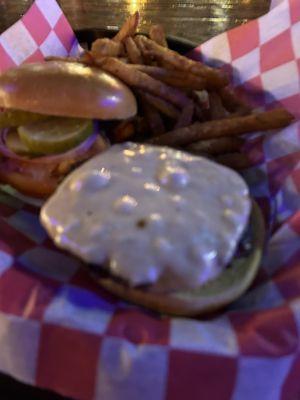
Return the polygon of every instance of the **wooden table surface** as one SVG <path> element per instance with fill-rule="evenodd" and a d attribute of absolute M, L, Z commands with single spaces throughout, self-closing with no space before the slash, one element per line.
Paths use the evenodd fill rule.
<path fill-rule="evenodd" d="M 124 0 L 58 0 L 74 29 L 115 27 L 120 25 L 127 14 L 140 10 L 142 17 L 141 29 L 145 31 L 149 25 L 154 22 L 163 23 L 167 33 L 183 37 L 199 43 L 223 31 L 257 17 L 267 12 L 271 0 Z M 0 0 L 0 33 L 19 18 L 34 0 Z"/>
<path fill-rule="evenodd" d="M 142 23 L 141 30 L 146 31 L 148 26 L 153 23 L 163 23 L 167 33 L 200 43 L 215 35 L 235 26 L 242 24 L 263 14 L 269 9 L 270 0 L 124 0 L 58 0 L 74 29 L 118 27 L 129 13 L 139 10 L 142 16 Z M 0 374 L 0 387 L 2 395 L 7 399 L 31 398 L 37 400 L 57 400 L 62 398 L 53 394 L 26 387 Z M 0 0 L 0 33 L 17 20 L 32 4 L 33 0 Z"/>

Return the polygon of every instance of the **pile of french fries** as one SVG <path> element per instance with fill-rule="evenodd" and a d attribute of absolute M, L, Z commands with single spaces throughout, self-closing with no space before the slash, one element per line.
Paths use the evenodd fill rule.
<path fill-rule="evenodd" d="M 128 18 L 120 30 L 112 39 L 106 38 L 97 39 L 89 50 L 76 60 L 68 58 L 64 61 L 74 61 L 98 67 L 119 78 L 133 90 L 138 100 L 138 114 L 135 118 L 122 122 L 115 126 L 110 134 L 112 142 L 123 142 L 129 140 L 173 147 L 211 158 L 218 162 L 238 170 L 250 167 L 250 161 L 242 151 L 244 143 L 243 134 L 282 128 L 288 125 L 293 120 L 293 116 L 283 108 L 262 112 L 257 112 L 237 96 L 229 87 L 228 77 L 220 70 L 192 60 L 168 48 L 165 32 L 161 25 L 154 25 L 150 28 L 149 37 L 137 33 L 139 22 L 139 13 L 137 12 Z M 57 58 L 48 56 L 49 61 Z"/>

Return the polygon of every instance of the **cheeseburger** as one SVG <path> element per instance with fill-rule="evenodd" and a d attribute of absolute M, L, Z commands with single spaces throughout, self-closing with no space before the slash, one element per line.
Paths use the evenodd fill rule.
<path fill-rule="evenodd" d="M 260 257 L 260 249 L 263 233 L 261 222 L 255 218 L 256 208 L 252 208 L 248 188 L 243 179 L 234 171 L 206 159 L 168 148 L 129 143 L 113 146 L 105 152 L 89 160 L 69 175 L 42 208 L 40 216 L 42 224 L 58 247 L 69 251 L 89 265 L 98 282 L 107 289 L 127 299 L 159 311 L 185 315 L 195 314 L 215 309 L 230 302 L 246 290 L 256 273 Z M 235 260 L 238 248 L 247 227 L 255 231 L 255 240 L 251 242 L 251 250 L 244 260 Z"/>
<path fill-rule="evenodd" d="M 106 141 L 97 130 L 94 120 L 117 120 L 128 119 L 136 114 L 137 108 L 135 97 L 128 87 L 116 78 L 107 73 L 97 69 L 77 63 L 69 63 L 58 61 L 50 61 L 46 63 L 36 63 L 24 65 L 7 71 L 0 76 L 0 183 L 11 185 L 20 192 L 35 197 L 48 197 L 69 172 L 84 161 L 106 149 Z"/>

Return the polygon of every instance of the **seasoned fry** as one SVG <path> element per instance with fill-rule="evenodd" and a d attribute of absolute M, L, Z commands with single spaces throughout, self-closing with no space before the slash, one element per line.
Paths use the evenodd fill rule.
<path fill-rule="evenodd" d="M 101 63 L 101 67 L 105 70 L 116 76 L 122 80 L 127 84 L 136 88 L 142 89 L 166 100 L 178 107 L 183 107 L 187 103 L 188 99 L 186 95 L 177 89 L 172 87 L 168 86 L 162 82 L 158 81 L 144 73 L 136 70 L 132 68 L 128 65 L 114 58 L 105 58 Z"/>
<path fill-rule="evenodd" d="M 148 111 L 146 111 L 146 117 L 152 133 L 152 136 L 158 136 L 164 133 L 165 131 L 165 129 L 163 121 L 161 117 L 157 111 L 153 107 L 149 107 Z"/>
<path fill-rule="evenodd" d="M 293 120 L 293 116 L 284 109 L 255 113 L 253 108 L 243 100 L 228 86 L 229 82 L 226 74 L 220 70 L 192 60 L 168 48 L 165 32 L 161 25 L 150 26 L 149 37 L 136 33 L 139 21 L 139 13 L 137 12 L 128 18 L 113 39 L 97 39 L 92 46 L 92 51 L 86 51 L 78 58 L 51 57 L 45 59 L 80 63 L 97 66 L 120 79 L 132 89 L 139 99 L 139 113 L 134 119 L 121 122 L 111 133 L 114 142 L 123 142 L 132 138 L 136 141 L 181 148 L 194 154 L 201 155 L 238 170 L 249 167 L 251 162 L 241 150 L 245 140 L 238 136 L 248 133 L 270 130 L 285 127 Z"/>
<path fill-rule="evenodd" d="M 223 119 L 227 117 L 228 113 L 224 107 L 221 100 L 220 96 L 215 92 L 210 92 L 209 95 L 209 107 L 210 119 L 215 120 L 219 119 Z"/>
<path fill-rule="evenodd" d="M 150 104 L 145 100 L 144 96 L 141 97 L 143 106 L 148 126 L 150 129 L 151 133 L 153 137 L 161 135 L 165 132 L 165 127 L 162 119 L 158 111 Z"/>
<path fill-rule="evenodd" d="M 52 56 L 48 56 L 43 59 L 47 62 L 52 61 L 56 61 L 73 62 L 80 62 L 80 59 L 75 57 L 68 57 Z"/>
<path fill-rule="evenodd" d="M 145 44 L 143 40 L 144 36 L 139 34 L 134 37 L 134 40 L 142 55 L 144 60 L 144 64 L 152 64 L 153 62 L 153 58 L 147 50 Z"/>
<path fill-rule="evenodd" d="M 246 116 L 231 118 L 220 120 L 209 121 L 202 123 L 197 122 L 187 127 L 174 130 L 156 138 L 151 139 L 147 142 L 155 144 L 175 146 L 186 145 L 200 140 L 209 139 L 227 136 L 234 136 L 246 133 L 282 128 L 290 124 L 294 118 L 287 110 L 279 108 L 279 109 L 253 114 Z"/>
<path fill-rule="evenodd" d="M 136 134 L 135 137 L 136 140 L 142 140 L 145 138 L 145 134 L 147 130 L 148 124 L 145 116 L 144 115 L 142 116 L 137 116 L 134 120 Z"/>
<path fill-rule="evenodd" d="M 124 54 L 124 47 L 122 43 L 106 38 L 102 38 L 98 39 L 92 44 L 91 53 L 94 58 L 109 57 L 117 57 L 123 54 Z"/>
<path fill-rule="evenodd" d="M 228 79 L 226 75 L 221 71 L 195 61 L 189 59 L 172 50 L 166 48 L 159 45 L 153 41 L 149 39 L 144 36 L 140 36 L 140 40 L 144 45 L 144 52 L 156 59 L 160 61 L 164 61 L 172 65 L 173 68 L 178 69 L 183 71 L 187 71 L 201 77 L 206 81 L 207 88 L 212 89 L 220 88 L 226 86 L 228 83 Z M 142 54 L 144 54 L 142 49 L 141 48 Z"/>
<path fill-rule="evenodd" d="M 80 62 L 87 65 L 92 65 L 96 62 L 95 61 L 90 51 L 86 51 L 80 56 L 79 61 Z"/>
<path fill-rule="evenodd" d="M 146 127 L 146 124 L 145 117 L 140 115 L 135 118 L 135 127 L 137 134 L 143 133 Z"/>
<path fill-rule="evenodd" d="M 132 37 L 127 37 L 124 42 L 125 43 L 125 47 L 128 55 L 129 61 L 134 64 L 143 64 L 144 61 L 140 50 L 139 49 L 136 44 Z"/>
<path fill-rule="evenodd" d="M 202 122 L 206 120 L 205 115 L 203 111 L 200 106 L 196 103 L 194 107 L 194 115 L 196 120 L 201 121 L 202 121 Z"/>
<path fill-rule="evenodd" d="M 239 137 L 224 137 L 222 138 L 212 139 L 206 140 L 202 140 L 198 142 L 193 143 L 186 147 L 186 151 L 187 150 L 195 154 L 200 154 L 204 153 L 212 155 L 217 155 L 226 153 L 230 153 L 239 151 L 244 143 L 243 139 Z"/>
<path fill-rule="evenodd" d="M 125 120 L 125 121 L 120 122 L 114 130 L 113 133 L 113 141 L 118 143 L 123 142 L 127 140 L 135 134 L 135 126 L 133 121 L 129 120 Z"/>
<path fill-rule="evenodd" d="M 113 40 L 117 42 L 121 42 L 125 39 L 130 36 L 134 36 L 136 32 L 139 22 L 140 16 L 138 11 L 136 11 L 133 15 L 129 16 L 129 17 L 122 26 L 119 31 L 114 37 Z"/>
<path fill-rule="evenodd" d="M 165 69 L 170 71 L 174 70 L 178 70 L 182 72 L 182 70 L 177 69 L 179 68 L 174 68 L 174 67 L 173 63 L 168 62 L 166 59 L 162 60 L 157 59 L 156 61 L 155 59 L 156 64 L 154 65 L 157 65 Z M 150 56 L 153 61 L 154 59 L 154 58 L 148 50 L 146 48 L 146 55 L 147 53 L 149 58 Z M 152 60 L 152 64 L 154 63 Z"/>
<path fill-rule="evenodd" d="M 180 116 L 175 126 L 175 129 L 181 128 L 187 126 L 191 124 L 192 122 L 194 111 L 194 105 L 193 101 L 189 101 L 185 107 L 184 107 Z"/>
<path fill-rule="evenodd" d="M 148 93 L 143 93 L 143 97 L 151 106 L 155 108 L 163 114 L 173 119 L 178 119 L 180 115 L 180 113 L 178 109 L 170 103 L 159 97 L 152 95 Z"/>
<path fill-rule="evenodd" d="M 150 38 L 155 42 L 160 45 L 167 48 L 168 46 L 165 34 L 164 28 L 159 24 L 155 25 L 153 25 L 150 27 L 149 34 Z"/>
<path fill-rule="evenodd" d="M 203 109 L 209 109 L 209 93 L 205 90 L 203 90 L 199 91 L 195 90 L 192 95 L 193 98 L 199 106 Z"/>
<path fill-rule="evenodd" d="M 223 165 L 236 170 L 242 170 L 248 168 L 252 166 L 250 159 L 248 158 L 246 154 L 240 153 L 229 153 L 231 154 L 226 154 L 217 156 L 213 159 L 217 162 Z"/>
<path fill-rule="evenodd" d="M 252 110 L 251 106 L 247 104 L 236 95 L 233 90 L 232 90 L 228 87 L 226 87 L 221 89 L 218 93 L 220 97 L 224 107 L 226 108 L 226 110 L 232 113 L 237 113 L 241 115 L 250 113 Z"/>
<path fill-rule="evenodd" d="M 203 90 L 199 91 L 193 91 L 191 95 L 191 96 L 195 103 L 196 107 L 195 106 L 195 111 L 196 115 L 198 115 L 197 119 L 200 121 L 207 121 L 211 120 L 210 112 L 209 107 L 209 94 L 206 90 Z"/>
<path fill-rule="evenodd" d="M 146 73 L 154 78 L 163 82 L 171 86 L 179 88 L 197 90 L 202 90 L 205 86 L 205 82 L 202 78 L 190 73 L 185 73 L 181 71 L 177 70 L 167 70 L 161 67 L 146 65 L 140 65 L 132 65 L 132 67 L 137 69 L 142 72 Z"/>

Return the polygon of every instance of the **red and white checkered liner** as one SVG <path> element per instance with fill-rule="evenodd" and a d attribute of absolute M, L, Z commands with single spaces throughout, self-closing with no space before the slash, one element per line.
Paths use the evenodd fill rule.
<path fill-rule="evenodd" d="M 245 177 L 264 212 L 272 233 L 260 273 L 252 289 L 221 315 L 206 321 L 165 318 L 122 303 L 97 287 L 77 260 L 57 250 L 38 224 L 38 209 L 0 191 L 0 370 L 24 382 L 51 389 L 76 399 L 169 400 L 185 399 L 284 400 L 300 400 L 300 152 L 300 123 L 296 122 L 290 127 L 264 140 L 258 136 L 249 143 L 248 150 L 256 165 L 245 173 Z M 259 19 L 215 37 L 195 50 L 191 56 L 210 60 L 216 59 L 232 72 L 234 87 L 257 106 L 270 107 L 280 103 L 300 118 L 300 11 L 299 0 L 273 0 L 271 12 Z M 25 62 L 40 60 L 46 55 L 77 54 L 79 47 L 71 28 L 55 0 L 36 0 L 25 16 L 0 36 L 0 71 Z"/>

